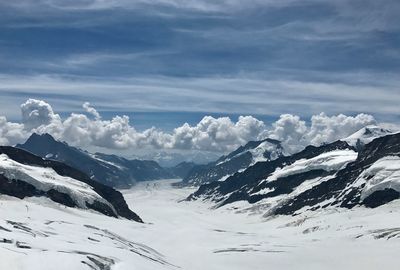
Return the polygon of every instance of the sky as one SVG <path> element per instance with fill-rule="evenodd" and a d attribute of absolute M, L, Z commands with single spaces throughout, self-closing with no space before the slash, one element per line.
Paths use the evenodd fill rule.
<path fill-rule="evenodd" d="M 239 116 L 252 116 L 271 128 L 284 115 L 298 116 L 311 126 L 313 116 L 324 112 L 329 118 L 342 114 L 353 117 L 363 113 L 373 116 L 374 121 L 399 124 L 400 81 L 400 2 L 396 0 L 279 0 L 219 0 L 22 0 L 10 1 L 0 0 L 0 114 L 10 123 L 23 123 L 20 106 L 32 98 L 50 105 L 52 111 L 65 121 L 72 114 L 88 114 L 83 104 L 88 101 L 103 121 L 112 121 L 113 117 L 127 115 L 131 126 L 141 134 L 153 127 L 171 135 L 187 122 L 191 128 L 200 124 L 204 116 L 212 116 L 215 120 L 227 116 L 235 124 L 240 122 Z M 224 150 L 216 149 L 222 153 L 249 139 L 260 138 L 256 136 L 241 137 Z M 3 142 L 12 142 L 3 134 Z"/>

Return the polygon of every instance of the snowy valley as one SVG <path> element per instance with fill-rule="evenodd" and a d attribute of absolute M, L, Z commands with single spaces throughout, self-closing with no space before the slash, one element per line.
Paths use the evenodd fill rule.
<path fill-rule="evenodd" d="M 42 270 L 67 269 L 119 270 L 128 269 L 161 269 L 209 270 L 278 269 L 376 269 L 380 267 L 392 268 L 397 262 L 397 254 L 400 249 L 400 199 L 400 133 L 389 133 L 370 128 L 359 131 L 347 139 L 316 146 L 309 146 L 293 155 L 285 154 L 277 141 L 252 142 L 208 165 L 203 173 L 197 174 L 199 168 L 193 167 L 188 175 L 201 177 L 190 184 L 183 179 L 169 179 L 141 181 L 129 188 L 118 191 L 51 157 L 43 158 L 16 147 L 0 147 L 0 269 L 38 269 Z M 230 175 L 223 179 L 205 178 L 208 171 L 228 172 L 224 169 L 229 169 Z M 69 151 L 68 145 L 63 144 L 64 151 Z M 377 131 L 376 138 L 370 131 Z M 114 155 L 113 160 L 122 160 Z M 241 162 L 244 166 L 234 167 Z"/>
<path fill-rule="evenodd" d="M 0 269 L 39 269 L 43 270 L 60 269 L 147 269 L 151 270 L 162 269 L 216 269 L 294 269 L 352 269 L 375 269 L 383 267 L 390 269 L 397 264 L 397 254 L 400 247 L 400 221 L 398 217 L 400 213 L 400 201 L 395 201 L 379 208 L 371 209 L 360 207 L 351 210 L 343 209 L 320 210 L 315 212 L 306 212 L 296 216 L 279 216 L 272 218 L 266 218 L 250 212 L 239 212 L 231 207 L 225 207 L 214 210 L 211 203 L 180 201 L 193 192 L 193 188 L 176 189 L 170 185 L 177 180 L 164 180 L 138 184 L 133 189 L 123 192 L 128 204 L 138 212 L 146 222 L 143 224 L 104 216 L 96 213 L 55 205 L 47 200 L 34 198 L 22 201 L 14 198 L 2 195 L 0 199 L 0 214 L 2 218 L 0 225 Z"/>

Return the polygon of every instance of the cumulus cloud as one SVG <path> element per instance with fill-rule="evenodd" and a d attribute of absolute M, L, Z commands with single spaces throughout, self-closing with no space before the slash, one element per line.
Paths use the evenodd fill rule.
<path fill-rule="evenodd" d="M 311 117 L 311 127 L 309 132 L 307 135 L 311 144 L 318 145 L 327 142 L 333 141 L 345 137 L 366 126 L 376 124 L 375 119 L 371 115 L 363 114 L 359 114 L 354 117 L 348 116 L 341 114 L 334 116 L 329 117 L 323 113 Z"/>
<path fill-rule="evenodd" d="M 9 122 L 6 117 L 2 116 L 0 116 L 0 145 L 12 145 L 22 141 L 28 136 L 28 134 L 25 130 L 23 124 Z"/>
<path fill-rule="evenodd" d="M 354 133 L 364 127 L 370 125 L 378 124 L 377 123 L 373 116 L 365 114 L 359 114 L 355 116 L 347 116 L 342 114 L 331 116 L 327 116 L 324 112 L 311 117 L 311 125 L 307 126 L 306 122 L 300 119 L 300 117 L 295 115 L 285 114 L 280 116 L 279 120 L 272 124 L 273 128 L 267 131 L 262 135 L 265 137 L 269 137 L 280 140 L 290 154 L 301 150 L 308 145 L 318 145 L 335 141 L 346 137 Z"/>
<path fill-rule="evenodd" d="M 100 119 L 101 117 L 100 115 L 94 107 L 91 107 L 89 102 L 85 102 L 82 106 L 85 110 L 85 111 L 93 116 L 94 116 L 95 119 Z"/>
<path fill-rule="evenodd" d="M 173 148 L 202 150 L 215 151 L 221 151 L 232 150 L 238 146 L 245 143 L 250 140 L 255 140 L 265 128 L 265 124 L 261 121 L 251 116 L 240 116 L 237 122 L 233 122 L 230 118 L 226 117 L 215 118 L 210 116 L 206 116 L 195 126 L 190 126 L 189 124 L 185 124 L 182 126 L 175 129 L 174 130 L 170 137 L 169 147 Z"/>
<path fill-rule="evenodd" d="M 131 124 L 128 116 L 116 116 L 110 120 L 104 120 L 94 107 L 87 102 L 83 104 L 83 108 L 87 114 L 73 113 L 64 120 L 52 110 L 51 105 L 41 100 L 30 99 L 21 105 L 22 123 L 14 123 L 7 120 L 4 116 L 0 116 L 0 144 L 4 145 L 22 142 L 33 132 L 42 133 L 50 133 L 56 138 L 67 142 L 75 146 L 86 147 L 94 146 L 112 149 L 136 149 L 143 148 L 192 150 L 222 152 L 220 153 L 231 151 L 251 140 L 263 139 L 268 137 L 280 140 L 288 153 L 293 153 L 300 150 L 309 144 L 318 145 L 334 141 L 348 136 L 365 126 L 377 123 L 371 115 L 361 114 L 354 116 L 339 115 L 329 116 L 323 113 L 312 116 L 308 124 L 297 115 L 284 114 L 275 122 L 268 126 L 263 122 L 251 116 L 240 116 L 236 122 L 227 117 L 215 118 L 211 116 L 206 116 L 196 125 L 185 124 L 168 133 L 154 127 L 141 132 L 137 131 Z"/>
<path fill-rule="evenodd" d="M 269 137 L 281 141 L 285 148 L 287 152 L 292 153 L 302 149 L 302 147 L 308 144 L 307 133 L 309 132 L 309 128 L 307 128 L 305 121 L 301 120 L 299 116 L 288 114 L 282 114 L 276 122 L 272 124 L 272 129 L 266 131 L 263 137 Z"/>
<path fill-rule="evenodd" d="M 28 99 L 26 102 L 21 105 L 22 121 L 26 128 L 29 129 L 36 128 L 42 125 L 47 125 L 55 121 L 60 119 L 59 115 L 55 114 L 51 106 L 47 103 L 41 100 L 32 99 Z"/>

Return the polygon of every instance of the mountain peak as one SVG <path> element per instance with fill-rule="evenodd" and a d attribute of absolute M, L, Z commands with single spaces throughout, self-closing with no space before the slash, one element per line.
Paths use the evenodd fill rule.
<path fill-rule="evenodd" d="M 394 133 L 394 131 L 375 125 L 369 125 L 362 128 L 348 137 L 343 139 L 342 140 L 346 142 L 350 145 L 357 148 L 359 150 L 365 145 L 371 142 L 375 139 L 381 137 Z"/>
<path fill-rule="evenodd" d="M 37 141 L 46 142 L 44 141 L 53 142 L 57 142 L 55 138 L 51 135 L 48 133 L 44 133 L 40 134 L 36 133 L 32 133 L 30 137 L 27 139 L 26 143 L 33 141 Z"/>

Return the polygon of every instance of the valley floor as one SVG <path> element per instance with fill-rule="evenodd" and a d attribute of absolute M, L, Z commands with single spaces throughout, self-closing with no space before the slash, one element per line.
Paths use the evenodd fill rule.
<path fill-rule="evenodd" d="M 58 269 L 109 269 L 116 270 L 129 269 L 152 270 L 163 269 L 208 270 L 228 270 L 305 269 L 393 269 L 398 265 L 400 248 L 400 202 L 394 202 L 376 209 L 328 210 L 321 212 L 309 212 L 293 217 L 278 217 L 271 219 L 265 219 L 259 214 L 244 212 L 238 213 L 233 207 L 214 210 L 209 202 L 181 202 L 193 189 L 178 189 L 171 187 L 172 180 L 144 182 L 123 193 L 128 203 L 135 212 L 139 214 L 146 223 L 142 224 L 105 217 L 96 213 L 56 206 L 51 202 L 41 199 L 20 200 L 0 195 L 0 269 L 38 269 L 43 270 Z M 235 205 L 241 209 L 243 205 Z"/>

